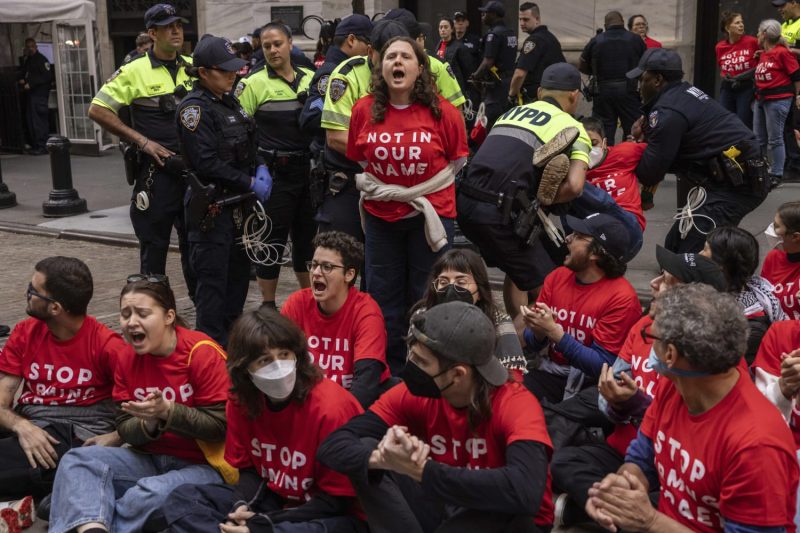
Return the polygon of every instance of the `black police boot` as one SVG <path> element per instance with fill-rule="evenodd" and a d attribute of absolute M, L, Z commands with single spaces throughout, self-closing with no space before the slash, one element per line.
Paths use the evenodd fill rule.
<path fill-rule="evenodd" d="M 36 507 L 36 514 L 37 518 L 44 521 L 50 521 L 51 497 L 51 493 L 42 498 Z"/>
<path fill-rule="evenodd" d="M 771 174 L 769 175 L 770 183 L 770 190 L 774 190 L 780 186 L 783 180 L 783 176 L 781 175 L 777 175 Z"/>

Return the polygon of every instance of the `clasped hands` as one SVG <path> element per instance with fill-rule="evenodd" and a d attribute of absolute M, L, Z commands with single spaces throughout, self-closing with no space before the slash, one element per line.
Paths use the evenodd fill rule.
<path fill-rule="evenodd" d="M 369 459 L 369 467 L 373 469 L 380 469 L 393 471 L 410 477 L 421 483 L 423 470 L 430 453 L 430 445 L 407 432 L 407 428 L 399 426 L 393 426 L 388 429 L 386 434 L 373 451 Z"/>
<path fill-rule="evenodd" d="M 546 337 L 555 343 L 558 343 L 564 335 L 563 327 L 555 321 L 555 316 L 551 308 L 542 302 L 537 302 L 530 307 L 526 306 L 519 306 L 525 325 L 532 330 L 537 338 Z"/>
<path fill-rule="evenodd" d="M 586 512 L 590 517 L 607 530 L 614 532 L 619 530 L 632 531 L 654 531 L 654 527 L 658 517 L 658 513 L 651 503 L 646 489 L 640 480 L 630 472 L 624 471 L 620 473 L 609 474 L 600 482 L 595 482 L 588 492 L 589 497 L 586 504 Z"/>
<path fill-rule="evenodd" d="M 781 358 L 780 374 L 779 383 L 780 389 L 785 398 L 789 399 L 796 398 L 800 392 L 800 348 L 787 353 L 782 353 Z"/>
<path fill-rule="evenodd" d="M 175 402 L 164 399 L 162 391 L 158 390 L 148 394 L 142 401 L 130 401 L 121 403 L 121 409 L 125 412 L 133 416 L 142 420 L 147 433 L 154 434 L 158 426 L 159 422 L 167 420 Z"/>

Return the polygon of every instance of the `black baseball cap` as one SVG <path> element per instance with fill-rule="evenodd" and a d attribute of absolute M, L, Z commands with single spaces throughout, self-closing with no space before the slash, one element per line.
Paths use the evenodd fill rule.
<path fill-rule="evenodd" d="M 608 254 L 620 261 L 624 261 L 625 257 L 629 254 L 631 246 L 630 234 L 625 225 L 619 220 L 605 213 L 594 213 L 581 220 L 571 215 L 566 215 L 567 224 L 575 232 L 591 236 L 596 239 Z"/>
<path fill-rule="evenodd" d="M 394 20 L 404 25 L 412 38 L 416 38 L 423 33 L 422 28 L 417 20 L 416 16 L 410 11 L 404 8 L 395 8 L 386 13 L 386 14 L 382 20 Z"/>
<path fill-rule="evenodd" d="M 640 77 L 646 70 L 661 71 L 667 71 L 682 72 L 682 61 L 679 54 L 674 51 L 662 48 L 652 48 L 645 51 L 641 58 L 637 67 L 627 72 L 626 76 L 630 79 L 635 79 Z"/>
<path fill-rule="evenodd" d="M 374 26 L 370 18 L 362 14 L 352 14 L 343 18 L 338 24 L 335 29 L 334 36 L 339 37 L 345 37 L 351 34 L 357 36 L 368 38 L 372 31 Z"/>
<path fill-rule="evenodd" d="M 260 35 L 263 28 L 263 26 L 257 26 L 250 35 L 252 37 L 259 37 L 260 39 Z"/>
<path fill-rule="evenodd" d="M 233 72 L 237 71 L 248 63 L 244 60 L 237 57 L 231 43 L 228 39 L 212 36 L 204 37 L 197 45 L 192 55 L 194 67 L 214 67 L 224 71 Z"/>
<path fill-rule="evenodd" d="M 177 15 L 176 8 L 170 4 L 157 4 L 149 8 L 145 13 L 144 18 L 145 28 L 148 29 L 159 26 L 166 26 L 176 21 L 180 21 L 185 24 L 188 24 L 188 20 Z"/>
<path fill-rule="evenodd" d="M 494 13 L 500 17 L 504 17 L 505 13 L 505 9 L 503 5 L 500 1 L 494 0 L 490 0 L 483 6 L 478 8 L 479 11 L 484 12 L 490 12 Z"/>
<path fill-rule="evenodd" d="M 721 268 L 712 260 L 695 253 L 675 253 L 657 244 L 656 251 L 656 257 L 660 268 L 669 273 L 684 283 L 698 282 L 707 284 L 722 292 L 727 291 L 727 282 Z"/>
<path fill-rule="evenodd" d="M 789 2 L 786 1 L 788 0 L 772 0 L 772 2 L 771 2 L 774 7 L 779 7 L 784 5 Z"/>
<path fill-rule="evenodd" d="M 496 330 L 493 323 L 479 307 L 465 302 L 456 301 L 440 304 L 415 315 L 411 318 L 410 331 L 415 340 L 450 361 L 468 364 L 474 367 L 486 381 L 495 386 L 503 385 L 508 379 L 508 372 L 495 355 Z"/>
<path fill-rule="evenodd" d="M 387 42 L 392 38 L 398 36 L 402 36 L 409 37 L 410 35 L 405 25 L 396 20 L 390 20 L 382 19 L 376 23 L 370 36 L 371 45 L 373 50 L 380 51 Z"/>
<path fill-rule="evenodd" d="M 576 67 L 568 63 L 562 62 L 550 65 L 543 71 L 540 86 L 545 89 L 573 91 L 581 88 L 581 77 L 580 73 Z"/>
<path fill-rule="evenodd" d="M 453 15 L 453 19 L 464 19 L 468 18 L 465 12 L 461 11 L 455 11 Z"/>

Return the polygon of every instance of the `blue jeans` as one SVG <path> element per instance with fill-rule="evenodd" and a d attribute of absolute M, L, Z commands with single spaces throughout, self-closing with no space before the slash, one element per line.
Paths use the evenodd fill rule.
<path fill-rule="evenodd" d="M 53 488 L 49 529 L 53 533 L 68 532 L 80 525 L 92 522 L 99 522 L 115 533 L 139 532 L 149 517 L 159 509 L 164 498 L 177 486 L 188 483 L 196 484 L 219 483 L 223 480 L 214 469 L 206 464 L 194 464 L 172 456 L 142 454 L 126 448 L 91 446 L 73 449 L 61 459 Z"/>
<path fill-rule="evenodd" d="M 782 177 L 786 157 L 783 132 L 793 98 L 785 98 L 776 100 L 756 100 L 754 118 L 754 130 L 759 143 L 769 156 L 770 162 L 769 174 Z"/>
<path fill-rule="evenodd" d="M 749 128 L 753 129 L 753 115 L 752 104 L 754 96 L 754 87 L 752 83 L 745 83 L 743 87 L 735 90 L 730 88 L 730 84 L 722 83 L 720 90 L 719 101 L 722 106 L 738 116 L 743 123 Z"/>
<path fill-rule="evenodd" d="M 393 222 L 388 222 L 367 213 L 365 227 L 365 269 L 367 292 L 375 299 L 382 311 L 387 331 L 387 360 L 393 375 L 397 375 L 405 364 L 406 354 L 405 338 L 408 330 L 408 311 L 424 294 L 434 262 L 450 248 L 449 244 L 438 252 L 433 252 L 427 243 L 424 230 L 424 217 L 419 215 Z M 440 217 L 447 235 L 448 243 L 452 243 L 454 231 L 454 219 Z"/>

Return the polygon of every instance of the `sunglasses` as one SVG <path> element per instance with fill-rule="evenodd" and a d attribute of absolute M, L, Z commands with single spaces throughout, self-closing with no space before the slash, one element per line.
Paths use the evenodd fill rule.
<path fill-rule="evenodd" d="M 31 282 L 29 282 L 26 292 L 26 296 L 29 301 L 33 295 L 48 302 L 57 303 L 57 300 L 39 293 L 34 289 Z"/>
<path fill-rule="evenodd" d="M 152 283 L 163 284 L 169 287 L 169 280 L 168 276 L 161 274 L 132 274 L 127 277 L 126 282 L 129 283 L 133 283 L 141 281 L 146 281 Z"/>

